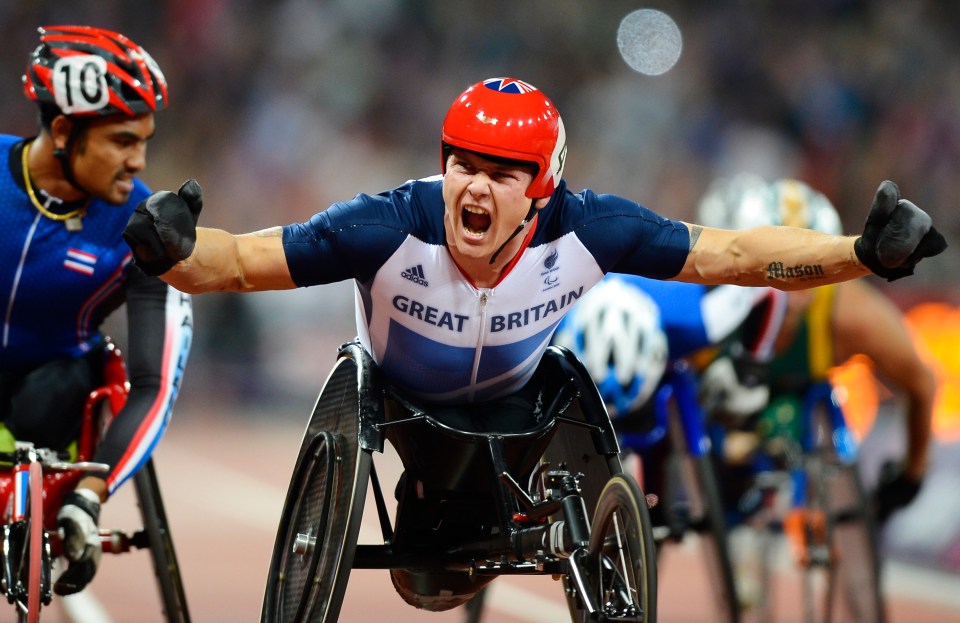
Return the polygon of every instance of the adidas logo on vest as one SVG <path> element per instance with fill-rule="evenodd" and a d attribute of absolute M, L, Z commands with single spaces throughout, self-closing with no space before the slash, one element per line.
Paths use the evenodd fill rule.
<path fill-rule="evenodd" d="M 409 268 L 400 273 L 402 277 L 425 287 L 429 285 L 427 280 L 425 278 L 422 266 L 420 264 Z"/>

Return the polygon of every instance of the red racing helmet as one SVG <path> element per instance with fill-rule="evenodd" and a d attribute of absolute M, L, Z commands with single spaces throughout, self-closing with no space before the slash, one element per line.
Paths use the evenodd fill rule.
<path fill-rule="evenodd" d="M 489 79 L 475 84 L 459 95 L 447 112 L 442 129 L 441 171 L 445 172 L 447 148 L 452 146 L 484 154 L 537 164 L 538 171 L 526 193 L 527 198 L 537 199 L 550 196 L 560 181 L 566 156 L 566 138 L 563 122 L 554 104 L 537 88 L 520 80 L 502 77 Z"/>
<path fill-rule="evenodd" d="M 39 28 L 40 44 L 32 53 L 22 82 L 26 97 L 41 104 L 53 104 L 66 115 L 95 116 L 118 114 L 129 116 L 162 110 L 168 103 L 167 83 L 157 63 L 144 49 L 120 33 L 88 26 L 48 26 Z"/>

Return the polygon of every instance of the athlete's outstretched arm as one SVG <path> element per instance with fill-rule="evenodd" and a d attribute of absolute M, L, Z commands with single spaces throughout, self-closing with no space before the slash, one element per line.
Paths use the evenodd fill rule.
<path fill-rule="evenodd" d="M 123 236 L 132 249 L 137 264 L 147 275 L 156 275 L 180 291 L 192 294 L 214 291 L 257 291 L 295 288 L 287 264 L 279 227 L 242 235 L 235 235 L 219 229 L 198 228 L 196 224 L 202 207 L 202 192 L 196 180 L 187 180 L 176 193 L 166 191 L 153 194 L 139 205 L 130 219 Z"/>
<path fill-rule="evenodd" d="M 946 248 L 945 240 L 932 224 L 930 217 L 911 202 L 901 199 L 896 185 L 886 180 L 878 188 L 861 237 L 833 236 L 802 228 L 784 227 L 762 227 L 733 231 L 690 225 L 690 252 L 684 266 L 675 279 L 706 284 L 730 283 L 747 286 L 771 286 L 784 290 L 796 290 L 845 281 L 873 273 L 892 281 L 912 274 L 917 263 L 924 258 L 939 254 Z"/>
<path fill-rule="evenodd" d="M 691 238 L 691 248 L 684 267 L 674 279 L 711 285 L 727 283 L 744 286 L 770 286 L 783 290 L 803 289 L 852 279 L 870 274 L 870 270 L 858 260 L 854 250 L 855 238 L 829 235 L 803 228 L 766 226 L 740 230 L 726 230 L 689 225 Z"/>
<path fill-rule="evenodd" d="M 235 291 L 239 292 L 290 289 L 296 287 L 290 275 L 282 245 L 281 228 L 275 227 L 249 234 L 235 235 L 219 229 L 196 228 L 196 242 L 192 253 L 159 277 L 182 292 L 194 294 L 213 291 Z"/>

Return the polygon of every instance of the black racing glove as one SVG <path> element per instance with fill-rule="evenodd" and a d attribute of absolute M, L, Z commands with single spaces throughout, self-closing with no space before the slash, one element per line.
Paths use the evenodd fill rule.
<path fill-rule="evenodd" d="M 925 257 L 935 256 L 947 248 L 946 240 L 933 226 L 931 217 L 911 202 L 900 198 L 898 187 L 892 181 L 884 181 L 878 188 L 862 234 L 855 242 L 855 252 L 860 261 L 877 275 L 892 281 L 913 274 L 916 264 Z"/>
<path fill-rule="evenodd" d="M 907 476 L 900 465 L 893 461 L 886 461 L 881 468 L 879 480 L 873 502 L 875 514 L 878 524 L 882 525 L 896 511 L 910 504 L 918 494 L 921 486 L 921 482 Z"/>
<path fill-rule="evenodd" d="M 191 255 L 196 245 L 196 226 L 202 207 L 202 190 L 196 179 L 190 179 L 183 184 L 177 193 L 165 191 L 155 193 L 140 203 L 131 216 L 122 236 L 132 250 L 136 265 L 145 273 L 152 276 L 160 275 L 171 269 L 175 264 Z"/>

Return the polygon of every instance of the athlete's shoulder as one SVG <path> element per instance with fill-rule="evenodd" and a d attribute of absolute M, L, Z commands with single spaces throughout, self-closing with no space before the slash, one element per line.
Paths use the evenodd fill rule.
<path fill-rule="evenodd" d="M 436 233 L 438 227 L 442 231 L 444 210 L 445 209 L 442 191 L 442 176 L 436 175 L 429 177 L 408 181 L 399 187 L 385 194 L 392 204 L 398 211 L 398 216 L 411 225 L 412 229 L 411 233 L 415 233 L 419 237 L 430 236 L 430 232 Z"/>
<path fill-rule="evenodd" d="M 359 193 L 352 200 L 337 203 L 314 215 L 306 222 L 289 224 L 283 228 L 283 243 L 291 274 L 298 285 L 310 285 L 352 278 L 364 280 L 372 277 L 383 263 L 407 240 L 413 238 L 429 245 L 442 245 L 445 241 L 443 230 L 443 202 L 439 177 L 405 182 L 396 188 L 373 195 Z M 331 270 L 330 266 L 338 266 L 339 270 Z"/>
<path fill-rule="evenodd" d="M 357 231 L 364 228 L 389 229 L 405 235 L 413 235 L 426 241 L 443 241 L 443 202 L 440 178 L 436 177 L 408 181 L 398 187 L 375 194 L 359 194 L 347 201 L 335 203 L 327 209 L 314 215 L 305 226 L 317 233 L 335 233 L 350 230 Z"/>
<path fill-rule="evenodd" d="M 588 188 L 575 193 L 568 188 L 565 181 L 561 181 L 555 193 L 546 207 L 541 211 L 539 219 L 542 224 L 542 233 L 549 238 L 557 238 L 571 232 L 588 229 L 599 232 L 609 231 L 613 232 L 622 231 L 626 228 L 633 230 L 637 227 L 648 228 L 655 228 L 687 229 L 680 222 L 673 221 L 634 201 L 620 196 L 609 194 L 599 194 Z"/>
<path fill-rule="evenodd" d="M 622 272 L 663 279 L 673 277 L 679 273 L 687 257 L 689 249 L 689 231 L 684 223 L 669 219 L 632 200 L 609 194 L 598 194 L 588 189 L 573 194 L 562 181 L 548 204 L 540 212 L 537 230 L 531 246 L 551 243 L 567 236 L 573 236 L 593 257 L 603 272 Z"/>
<path fill-rule="evenodd" d="M 15 184 L 13 170 L 19 170 L 19 164 L 15 165 L 11 160 L 13 146 L 24 139 L 20 137 L 4 134 L 0 134 L 0 187 L 7 187 Z"/>

